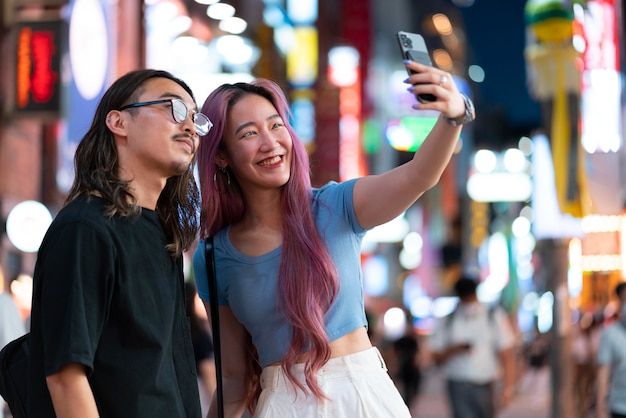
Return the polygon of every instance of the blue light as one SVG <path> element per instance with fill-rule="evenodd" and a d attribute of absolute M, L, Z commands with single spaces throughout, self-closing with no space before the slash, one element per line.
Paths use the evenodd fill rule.
<path fill-rule="evenodd" d="M 366 260 L 363 264 L 363 284 L 365 293 L 374 297 L 383 295 L 388 291 L 389 279 L 388 270 L 389 268 L 387 260 L 383 256 L 375 255 Z"/>

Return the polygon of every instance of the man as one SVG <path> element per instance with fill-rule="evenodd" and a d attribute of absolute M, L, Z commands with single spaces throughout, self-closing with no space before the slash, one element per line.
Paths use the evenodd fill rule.
<path fill-rule="evenodd" d="M 626 418 L 626 351 L 624 347 L 626 347 L 626 282 L 620 282 L 615 290 L 619 303 L 619 307 L 616 321 L 604 330 L 601 336 L 597 356 L 598 369 L 597 374 L 597 418 Z M 608 408 L 607 405 L 607 393 L 608 395 Z"/>
<path fill-rule="evenodd" d="M 500 369 L 503 373 L 503 387 L 498 405 L 502 407 L 507 405 L 514 391 L 514 359 L 513 355 L 514 335 L 505 312 L 501 309 L 487 307 L 479 302 L 476 294 L 477 282 L 470 278 L 462 276 L 455 284 L 455 292 L 459 299 L 458 307 L 447 317 L 439 321 L 430 340 L 430 345 L 435 363 L 442 366 L 447 385 L 449 400 L 454 418 L 495 418 L 495 385 Z"/>
<path fill-rule="evenodd" d="M 100 101 L 90 128 L 77 147 L 75 158 L 76 177 L 65 204 L 51 225 L 42 243 L 35 268 L 31 329 L 31 357 L 28 415 L 34 417 L 147 417 L 201 417 L 194 357 L 185 309 L 182 254 L 194 241 L 198 226 L 199 195 L 192 171 L 200 136 L 205 135 L 211 126 L 207 116 L 197 113 L 192 91 L 184 82 L 163 71 L 139 70 L 125 75 L 112 84 Z"/>

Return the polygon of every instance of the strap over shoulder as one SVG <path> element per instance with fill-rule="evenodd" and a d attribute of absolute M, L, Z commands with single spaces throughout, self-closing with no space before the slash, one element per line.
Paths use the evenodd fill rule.
<path fill-rule="evenodd" d="M 214 348 L 214 354 L 216 370 L 216 388 L 218 412 L 218 418 L 224 418 L 222 377 L 221 354 L 219 319 L 216 272 L 214 250 L 214 236 L 204 239 L 205 260 L 208 282 L 212 329 Z"/>

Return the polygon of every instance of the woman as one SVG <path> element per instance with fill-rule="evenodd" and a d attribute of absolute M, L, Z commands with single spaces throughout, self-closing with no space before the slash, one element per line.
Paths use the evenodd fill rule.
<path fill-rule="evenodd" d="M 226 417 L 240 417 L 245 407 L 256 417 L 303 417 L 314 416 L 351 417 L 377 416 L 410 417 L 409 411 L 388 375 L 384 361 L 367 336 L 359 257 L 361 241 L 367 230 L 395 218 L 437 183 L 454 150 L 462 122 L 474 117 L 471 103 L 460 94 L 448 73 L 406 60 L 407 69 L 417 72 L 405 80 L 413 94 L 433 93 L 438 100 L 427 104 L 415 104 L 414 108 L 438 110 L 442 115 L 412 161 L 380 175 L 369 176 L 340 183 L 332 182 L 318 189 L 312 189 L 307 152 L 288 122 L 289 111 L 286 99 L 278 86 L 267 80 L 220 86 L 206 99 L 202 111 L 216 124 L 201 142 L 198 161 L 202 195 L 201 238 L 214 236 L 221 335 L 224 405 Z M 194 256 L 198 290 L 208 311 L 208 290 L 202 242 Z"/>

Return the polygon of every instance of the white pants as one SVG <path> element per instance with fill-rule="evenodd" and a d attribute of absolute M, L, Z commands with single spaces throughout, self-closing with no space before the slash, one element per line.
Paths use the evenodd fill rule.
<path fill-rule="evenodd" d="M 317 380 L 321 388 L 330 400 L 320 401 L 310 393 L 306 394 L 299 390 L 296 391 L 283 372 L 281 366 L 269 366 L 264 368 L 261 377 L 262 392 L 260 396 L 254 417 L 259 418 L 394 418 L 411 418 L 410 412 L 387 372 L 387 368 L 378 348 L 371 348 L 358 353 L 330 359 L 318 372 Z M 303 364 L 295 364 L 294 375 L 306 386 L 303 370 Z"/>

